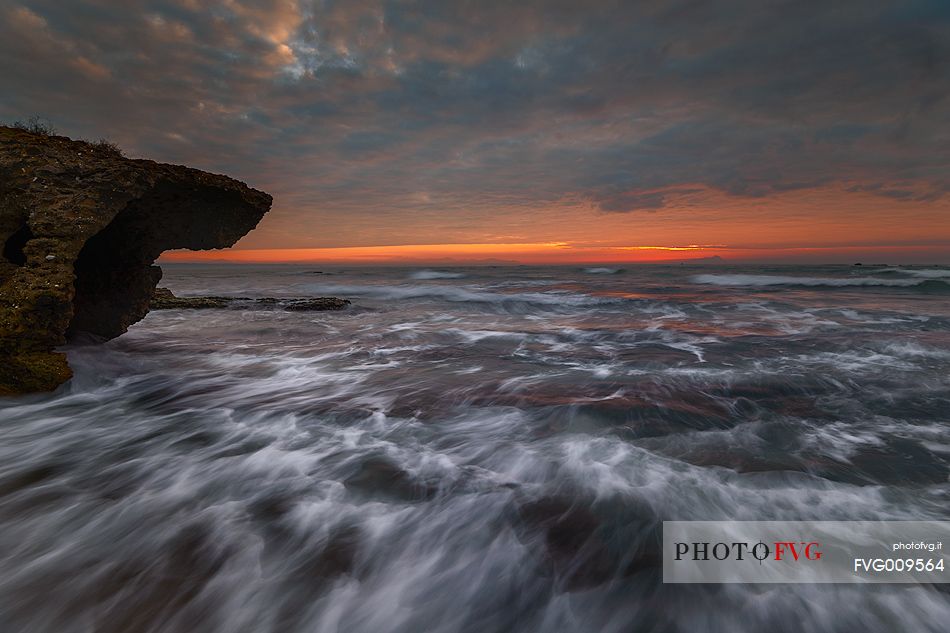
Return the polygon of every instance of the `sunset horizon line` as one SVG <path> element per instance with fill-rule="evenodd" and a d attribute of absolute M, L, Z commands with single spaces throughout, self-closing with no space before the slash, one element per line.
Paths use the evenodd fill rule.
<path fill-rule="evenodd" d="M 945 249 L 939 246 L 905 245 L 851 245 L 770 247 L 725 245 L 719 244 L 589 246 L 560 242 L 517 242 L 513 243 L 464 243 L 253 249 L 236 248 L 207 251 L 173 250 L 163 254 L 158 263 L 306 264 L 387 265 L 491 265 L 495 264 L 542 265 L 647 264 L 656 263 L 759 263 L 821 264 L 902 263 L 914 265 L 939 265 L 949 259 Z"/>

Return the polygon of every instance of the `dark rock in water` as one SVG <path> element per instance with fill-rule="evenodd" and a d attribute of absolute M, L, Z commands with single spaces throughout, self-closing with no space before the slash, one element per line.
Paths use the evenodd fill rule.
<path fill-rule="evenodd" d="M 310 577 L 311 580 L 326 579 L 349 573 L 353 571 L 363 535 L 361 529 L 356 526 L 343 525 L 335 528 L 323 546 L 313 551 L 307 551 L 301 552 L 301 564 L 296 571 Z"/>
<path fill-rule="evenodd" d="M 171 291 L 166 288 L 156 288 L 152 296 L 149 307 L 154 310 L 173 309 L 209 309 L 226 308 L 233 299 L 225 297 L 177 297 Z"/>
<path fill-rule="evenodd" d="M 547 561 L 565 589 L 570 591 L 597 585 L 609 579 L 614 572 L 612 559 L 600 536 L 601 520 L 585 505 L 558 497 L 546 497 L 522 504 L 517 510 L 521 526 L 528 529 L 528 534 L 539 531 L 543 536 L 543 543 Z"/>
<path fill-rule="evenodd" d="M 630 499 L 606 499 L 599 502 L 589 499 L 553 496 L 519 502 L 512 517 L 516 533 L 528 547 L 534 549 L 547 573 L 554 577 L 556 588 L 567 592 L 585 590 L 621 578 L 643 573 L 656 575 L 661 566 L 660 537 L 662 522 L 655 517 L 651 509 Z"/>
<path fill-rule="evenodd" d="M 573 503 L 569 500 L 555 497 L 546 497 L 525 503 L 519 507 L 519 515 L 528 526 L 544 529 L 546 545 L 553 556 L 572 558 L 591 539 L 601 523 L 589 509 L 578 503 Z"/>
<path fill-rule="evenodd" d="M 272 197 L 229 178 L 179 166 L 125 158 L 108 148 L 57 136 L 46 136 L 0 126 L 0 395 L 53 389 L 72 376 L 64 355 L 52 350 L 77 334 L 90 334 L 99 339 L 115 338 L 147 313 L 152 293 L 163 273 L 152 263 L 165 250 L 179 248 L 198 250 L 228 247 L 256 226 L 271 205 Z"/>
<path fill-rule="evenodd" d="M 295 565 L 288 573 L 288 582 L 276 597 L 273 627 L 268 630 L 278 631 L 305 630 L 310 628 L 306 619 L 314 603 L 329 590 L 340 577 L 351 576 L 360 579 L 359 561 L 364 535 L 359 526 L 343 524 L 332 528 L 326 538 L 316 539 L 288 544 L 285 556 L 294 561 Z"/>
<path fill-rule="evenodd" d="M 320 297 L 318 298 L 295 301 L 283 308 L 288 311 L 316 311 L 339 310 L 344 309 L 351 304 L 350 300 L 333 297 Z"/>
<path fill-rule="evenodd" d="M 252 515 L 266 523 L 271 523 L 277 521 L 290 513 L 294 505 L 294 497 L 288 493 L 271 494 L 258 499 L 250 503 L 249 508 Z"/>
<path fill-rule="evenodd" d="M 251 303 L 261 306 L 278 306 L 283 303 L 288 303 L 283 309 L 291 311 L 313 311 L 340 310 L 351 304 L 349 300 L 332 297 L 324 297 L 309 299 L 281 299 L 270 297 L 257 298 L 241 297 L 204 296 L 190 297 L 177 297 L 168 288 L 155 288 L 149 307 L 156 310 L 171 309 L 213 309 L 228 308 L 232 303 L 244 304 L 245 309 Z"/>
<path fill-rule="evenodd" d="M 364 461 L 356 472 L 344 480 L 344 484 L 349 490 L 373 497 L 396 501 L 411 502 L 431 499 L 436 493 L 435 488 L 424 483 L 417 481 L 408 473 L 384 457 L 375 456 Z"/>
<path fill-rule="evenodd" d="M 893 437 L 884 441 L 881 445 L 867 446 L 856 449 L 845 463 L 834 460 L 813 460 L 811 466 L 814 473 L 828 480 L 862 486 L 865 485 L 878 486 L 882 484 L 909 487 L 925 485 L 944 484 L 950 479 L 950 468 L 939 454 L 933 452 L 917 441 L 905 438 Z"/>

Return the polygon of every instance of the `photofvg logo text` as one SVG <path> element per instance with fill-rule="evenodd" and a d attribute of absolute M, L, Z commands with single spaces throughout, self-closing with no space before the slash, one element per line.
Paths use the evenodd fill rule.
<path fill-rule="evenodd" d="M 764 522 L 697 521 L 693 522 L 663 522 L 664 583 L 843 583 L 852 582 L 893 583 L 937 583 L 950 581 L 948 554 L 945 543 L 950 544 L 950 522 Z"/>
<path fill-rule="evenodd" d="M 780 562 L 788 555 L 797 562 L 801 557 L 807 560 L 820 560 L 822 555 L 820 550 L 821 544 L 816 541 L 805 542 L 785 541 L 776 541 L 770 545 L 761 541 L 751 544 L 747 542 L 718 542 L 712 543 L 707 541 L 695 542 L 675 542 L 676 555 L 675 560 L 679 561 L 689 556 L 694 561 L 707 561 L 711 559 L 722 561 L 732 558 L 739 561 L 752 558 L 760 562 L 772 558 Z"/>

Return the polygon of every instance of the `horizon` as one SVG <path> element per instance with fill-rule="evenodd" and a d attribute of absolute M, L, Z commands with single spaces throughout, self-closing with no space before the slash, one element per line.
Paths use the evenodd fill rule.
<path fill-rule="evenodd" d="M 867 249 L 862 247 L 831 249 L 834 253 L 824 260 L 815 257 L 816 249 L 782 249 L 778 252 L 761 249 L 739 249 L 688 247 L 621 247 L 574 250 L 564 245 L 522 245 L 520 250 L 509 245 L 450 244 L 446 245 L 409 245 L 312 249 L 224 249 L 208 251 L 175 250 L 166 252 L 158 259 L 157 264 L 188 264 L 211 263 L 242 265 L 269 264 L 399 266 L 534 266 L 659 265 L 686 264 L 699 266 L 732 265 L 763 265 L 814 266 L 831 265 L 854 266 L 947 266 L 950 259 L 939 259 L 943 254 L 940 250 L 935 257 L 927 257 L 930 251 L 899 249 Z M 614 252 L 617 258 L 596 258 L 593 253 Z M 480 247 L 484 247 L 493 257 L 477 257 Z M 695 254 L 683 257 L 683 252 Z M 525 246 L 541 247 L 532 250 Z"/>
<path fill-rule="evenodd" d="M 130 155 L 229 175 L 275 196 L 273 209 L 225 258 L 239 260 L 312 256 L 345 262 L 367 257 L 398 263 L 423 246 L 468 261 L 494 257 L 527 262 L 656 261 L 687 245 L 701 246 L 687 255 L 762 262 L 950 261 L 950 80 L 950 5 L 939 2 L 764 3 L 736 0 L 712 6 L 674 0 L 573 2 L 503 3 L 269 0 L 196 3 L 184 0 L 147 0 L 131 5 L 98 1 L 11 0 L 0 7 L 0 63 L 7 87 L 0 99 L 0 122 L 40 117 L 71 138 L 109 138 Z M 222 259 L 214 252 L 192 259 Z"/>

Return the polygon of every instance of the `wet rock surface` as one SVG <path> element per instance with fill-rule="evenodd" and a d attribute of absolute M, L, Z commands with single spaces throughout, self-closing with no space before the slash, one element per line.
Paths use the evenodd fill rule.
<path fill-rule="evenodd" d="M 226 308 L 230 303 L 232 299 L 224 297 L 177 297 L 169 290 L 165 288 L 156 288 L 154 293 L 150 302 L 150 309 L 154 310 L 173 309 L 203 309 Z"/>
<path fill-rule="evenodd" d="M 311 299 L 295 301 L 283 308 L 288 311 L 315 311 L 338 310 L 344 309 L 352 303 L 349 300 L 332 297 L 320 297 Z"/>
<path fill-rule="evenodd" d="M 430 483 L 418 480 L 387 458 L 380 456 L 371 456 L 362 462 L 354 473 L 344 480 L 345 488 L 356 494 L 375 499 L 405 502 L 412 502 L 432 499 L 437 492 L 436 487 Z"/>
<path fill-rule="evenodd" d="M 532 499 L 523 499 L 517 502 L 510 519 L 520 540 L 529 548 L 540 565 L 539 573 L 551 577 L 559 590 L 571 592 L 584 590 L 638 574 L 658 575 L 662 563 L 659 552 L 661 523 L 651 508 L 630 498 L 595 500 L 567 495 L 553 495 Z"/>
<path fill-rule="evenodd" d="M 101 340 L 117 337 L 147 313 L 151 296 L 163 272 L 152 263 L 165 250 L 180 248 L 199 250 L 229 247 L 254 227 L 271 207 L 271 196 L 230 178 L 185 167 L 125 158 L 109 148 L 57 136 L 47 136 L 0 126 L 0 395 L 51 390 L 72 376 L 64 355 L 53 349 L 79 335 Z"/>
<path fill-rule="evenodd" d="M 156 310 L 177 309 L 219 309 L 233 307 L 246 308 L 250 307 L 267 308 L 281 307 L 287 311 L 328 311 L 343 310 L 352 304 L 349 300 L 333 297 L 321 297 L 305 299 L 280 299 L 272 297 L 255 298 L 247 297 L 199 296 L 187 297 L 179 297 L 175 295 L 167 288 L 155 288 L 150 304 L 150 309 Z"/>

